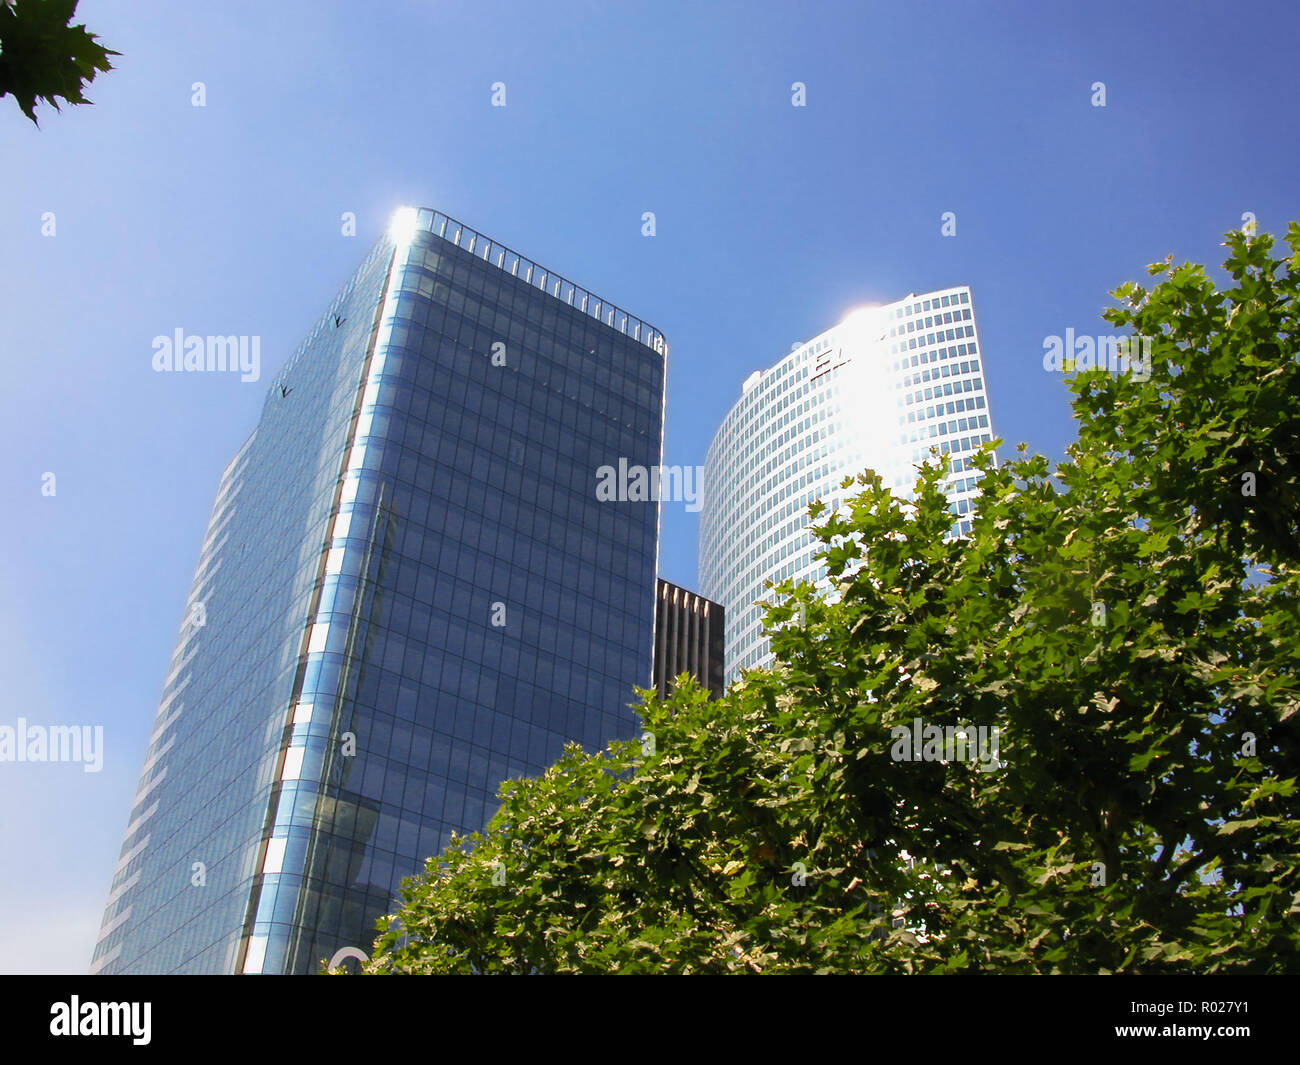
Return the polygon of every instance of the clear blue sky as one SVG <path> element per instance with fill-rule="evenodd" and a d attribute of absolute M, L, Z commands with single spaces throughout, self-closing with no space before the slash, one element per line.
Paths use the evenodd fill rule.
<path fill-rule="evenodd" d="M 1295 3 L 1119 2 L 674 3 L 178 2 L 83 0 L 77 16 L 122 56 L 89 90 L 94 107 L 41 111 L 38 132 L 8 98 L 0 100 L 0 348 L 8 376 L 0 405 L 11 456 L 0 468 L 6 511 L 0 526 L 0 723 L 103 724 L 106 762 L 98 774 L 73 765 L 0 764 L 0 972 L 85 971 L 220 470 L 254 426 L 265 388 L 400 203 L 441 209 L 655 324 L 670 338 L 666 461 L 697 464 L 745 378 L 860 305 L 959 283 L 972 285 L 996 432 L 1057 457 L 1073 434 L 1063 384 L 1040 368 L 1045 335 L 1101 332 L 1108 291 L 1165 255 L 1218 265 L 1222 235 L 1251 210 L 1271 233 L 1300 215 L 1295 119 L 1300 73 Z M 260 335 L 262 381 L 152 372 L 152 338 L 180 327 L 188 333 Z M 697 519 L 679 504 L 664 508 L 661 574 L 694 587 Z M 807 108 L 791 107 L 792 82 L 807 84 Z M 957 213 L 957 236 L 940 236 L 942 212 Z M 340 235 L 340 215 L 356 212 L 358 236 Z M 1093 82 L 1106 83 L 1107 107 L 1090 106 Z M 656 212 L 657 236 L 641 236 L 642 212 Z M 205 82 L 207 107 L 190 106 L 193 82 Z M 505 82 L 507 107 L 489 106 L 495 81 Z M 56 473 L 57 496 L 41 496 L 42 473 Z M 55 213 L 57 236 L 41 236 L 42 213 Z"/>

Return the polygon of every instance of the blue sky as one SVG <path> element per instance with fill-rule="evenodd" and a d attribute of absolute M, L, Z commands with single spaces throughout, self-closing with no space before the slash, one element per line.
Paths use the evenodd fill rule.
<path fill-rule="evenodd" d="M 660 327 L 670 342 L 666 461 L 697 464 L 745 378 L 861 305 L 960 283 L 972 286 L 995 431 L 1056 457 L 1073 435 L 1064 385 L 1040 366 L 1046 335 L 1102 332 L 1108 291 L 1167 254 L 1217 266 L 1223 234 L 1251 210 L 1270 233 L 1299 216 L 1295 116 L 1300 70 L 1294 60 L 1300 17 L 1292 3 L 836 3 L 500 3 L 83 0 L 77 16 L 122 56 L 88 91 L 95 106 L 39 112 L 41 130 L 0 99 L 0 347 L 9 381 L 0 402 L 11 457 L 0 467 L 6 510 L 0 533 L 0 722 L 103 725 L 105 767 L 0 763 L 0 973 L 85 971 L 220 471 L 255 424 L 266 387 L 401 203 L 441 209 Z M 262 380 L 152 372 L 152 338 L 180 327 L 188 333 L 261 336 Z M 661 574 L 694 587 L 698 517 L 679 504 L 664 507 Z M 940 236 L 942 212 L 956 212 L 957 236 Z M 506 107 L 491 107 L 491 83 L 506 83 Z M 342 213 L 356 212 L 357 237 L 341 235 Z M 807 107 L 791 106 L 793 82 L 805 82 Z M 656 213 L 656 236 L 640 235 L 644 211 Z M 206 107 L 191 106 L 192 83 L 205 83 Z M 1106 107 L 1090 104 L 1095 81 L 1106 83 Z M 56 496 L 41 495 L 43 473 L 56 474 Z M 54 212 L 56 235 L 41 235 L 44 213 Z"/>

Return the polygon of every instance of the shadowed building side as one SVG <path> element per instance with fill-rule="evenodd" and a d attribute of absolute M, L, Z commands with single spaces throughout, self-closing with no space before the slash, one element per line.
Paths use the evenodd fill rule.
<path fill-rule="evenodd" d="M 716 698 L 722 694 L 724 683 L 724 644 L 725 612 L 721 605 L 660 578 L 657 583 L 654 661 L 654 686 L 661 697 L 666 697 L 678 676 L 683 673 L 690 674 Z"/>

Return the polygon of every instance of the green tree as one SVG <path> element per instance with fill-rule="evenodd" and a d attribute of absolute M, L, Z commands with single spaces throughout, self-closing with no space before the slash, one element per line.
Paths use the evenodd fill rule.
<path fill-rule="evenodd" d="M 11 93 L 25 115 L 38 126 L 34 108 L 41 99 L 59 111 L 59 97 L 71 104 L 88 104 L 82 90 L 100 73 L 112 69 L 108 56 L 121 54 L 104 48 L 83 25 L 70 25 L 76 11 L 77 0 L 0 0 L 0 98 Z"/>
<path fill-rule="evenodd" d="M 405 886 L 401 910 L 383 921 L 368 972 L 1300 972 L 1300 822 L 1297 807 L 1300 622 L 1296 479 L 1300 422 L 1300 225 L 1291 224 L 1287 259 L 1273 260 L 1271 236 L 1228 235 L 1227 286 L 1218 290 L 1199 265 L 1155 264 L 1156 287 L 1122 284 L 1105 319 L 1153 342 L 1150 375 L 1092 370 L 1069 375 L 1079 436 L 1059 465 L 1024 451 L 998 468 L 983 454 L 980 504 L 970 537 L 952 540 L 942 465 L 924 465 L 910 501 L 897 499 L 868 471 L 841 512 L 811 511 L 837 593 L 827 601 L 806 585 L 778 584 L 767 617 L 777 667 L 749 673 L 716 702 L 687 681 L 666 702 L 641 692 L 645 738 L 590 755 L 574 747 L 542 777 L 504 784 L 501 808 L 483 833 L 457 840 Z M 998 737 L 998 759 L 905 760 L 901 737 L 917 724 Z"/>

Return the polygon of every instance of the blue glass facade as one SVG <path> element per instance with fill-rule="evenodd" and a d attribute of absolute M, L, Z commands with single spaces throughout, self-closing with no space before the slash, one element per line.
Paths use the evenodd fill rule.
<path fill-rule="evenodd" d="M 203 603 L 204 624 L 183 626 L 93 964 L 103 972 L 311 972 L 343 946 L 369 950 L 376 918 L 389 910 L 400 880 L 444 846 L 451 831 L 473 831 L 489 819 L 500 780 L 545 769 L 570 739 L 591 747 L 636 730 L 631 688 L 650 683 L 658 504 L 597 501 L 596 470 L 610 463 L 657 465 L 661 455 L 665 346 L 654 329 L 444 216 L 421 210 L 411 233 L 381 241 L 270 390 L 259 427 L 224 476 L 190 600 Z"/>

